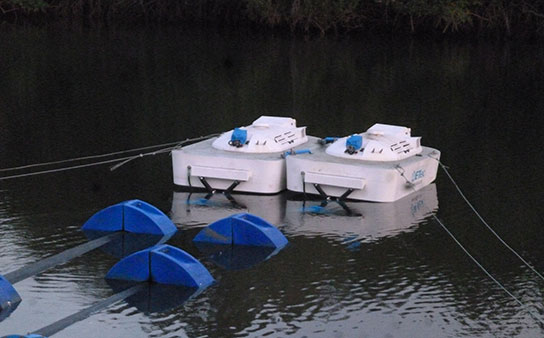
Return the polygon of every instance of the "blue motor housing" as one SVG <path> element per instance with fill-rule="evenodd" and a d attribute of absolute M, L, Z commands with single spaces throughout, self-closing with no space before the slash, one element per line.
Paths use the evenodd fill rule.
<path fill-rule="evenodd" d="M 10 282 L 0 275 L 0 321 L 8 316 L 17 306 L 21 302 L 21 298 L 20 296 Z"/>
<path fill-rule="evenodd" d="M 232 133 L 231 138 L 230 142 L 229 140 L 229 145 L 239 147 L 241 147 L 246 143 L 247 139 L 247 130 L 242 129 L 238 128 L 235 128 Z"/>
<path fill-rule="evenodd" d="M 165 214 L 157 208 L 146 202 L 138 200 L 129 200 L 106 208 L 96 213 L 83 225 L 82 230 L 105 231 L 124 231 L 134 233 L 139 233 L 157 235 L 170 235 L 176 232 L 177 228 Z"/>
<path fill-rule="evenodd" d="M 208 286 L 215 281 L 208 271 L 201 263 L 188 253 L 178 248 L 169 245 L 163 244 L 137 252 L 123 259 L 111 268 L 106 277 L 108 279 L 117 279 L 141 282 L 148 281 L 162 284 L 179 285 L 197 288 L 203 288 Z"/>
<path fill-rule="evenodd" d="M 275 227 L 260 217 L 247 213 L 239 213 L 219 220 L 209 225 L 198 233 L 193 242 L 203 242 L 215 244 L 234 245 L 259 246 L 278 248 L 284 247 L 288 242 L 284 235 Z"/>
<path fill-rule="evenodd" d="M 358 150 L 362 147 L 363 139 L 361 135 L 355 134 L 350 136 L 349 136 L 346 141 L 346 147 L 351 147 L 356 150 Z"/>

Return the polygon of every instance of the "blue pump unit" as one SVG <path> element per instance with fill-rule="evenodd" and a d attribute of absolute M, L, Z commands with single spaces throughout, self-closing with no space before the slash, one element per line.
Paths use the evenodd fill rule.
<path fill-rule="evenodd" d="M 234 245 L 259 246 L 278 248 L 284 247 L 288 242 L 284 235 L 275 227 L 260 217 L 247 213 L 239 213 L 219 220 L 209 225 L 198 233 L 193 242 L 204 242 L 213 244 Z"/>
<path fill-rule="evenodd" d="M 229 145 L 239 147 L 241 147 L 246 143 L 247 139 L 247 130 L 242 129 L 238 128 L 235 128 L 232 133 L 231 138 L 230 142 L 229 140 Z"/>
<path fill-rule="evenodd" d="M 201 263 L 188 253 L 178 248 L 165 244 L 156 246 L 137 252 L 125 258 L 120 261 L 110 269 L 106 276 L 107 279 L 117 279 L 141 282 L 148 281 L 163 284 L 177 285 L 198 288 L 204 288 L 212 284 L 215 281 L 208 271 Z"/>
<path fill-rule="evenodd" d="M 11 283 L 6 279 L 0 275 L 0 321 L 8 316 L 17 306 L 21 302 L 21 298 Z"/>
<path fill-rule="evenodd" d="M 177 228 L 168 217 L 161 211 L 149 203 L 139 200 L 129 200 L 106 208 L 96 213 L 83 225 L 82 230 L 107 231 L 124 231 L 134 233 L 139 233 L 157 235 L 170 235 L 176 232 Z"/>
<path fill-rule="evenodd" d="M 361 135 L 355 134 L 347 138 L 346 143 L 346 147 L 352 147 L 356 150 L 359 150 L 362 146 L 363 139 Z"/>

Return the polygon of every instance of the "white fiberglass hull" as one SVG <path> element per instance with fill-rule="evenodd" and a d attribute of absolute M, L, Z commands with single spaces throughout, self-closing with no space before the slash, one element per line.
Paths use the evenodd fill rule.
<path fill-rule="evenodd" d="M 201 188 L 206 188 L 200 178 L 204 178 L 213 190 L 227 190 L 234 182 L 238 182 L 233 191 L 267 194 L 274 194 L 286 189 L 286 170 L 285 159 L 281 157 L 282 152 L 274 153 L 241 153 L 222 150 L 213 148 L 212 144 L 216 138 L 213 138 L 172 151 L 173 174 L 174 184 L 178 186 Z M 308 136 L 309 141 L 293 149 L 295 150 L 308 149 L 318 149 L 317 138 Z"/>
<path fill-rule="evenodd" d="M 287 157 L 287 189 L 296 192 L 312 194 L 319 194 L 316 184 L 330 197 L 340 197 L 350 189 L 353 191 L 346 198 L 351 199 L 378 202 L 393 202 L 428 185 L 434 181 L 436 177 L 440 152 L 434 148 L 423 147 L 422 153 L 399 161 L 383 162 L 353 160 L 335 157 L 325 153 L 325 148 L 315 150 L 312 154 Z"/>

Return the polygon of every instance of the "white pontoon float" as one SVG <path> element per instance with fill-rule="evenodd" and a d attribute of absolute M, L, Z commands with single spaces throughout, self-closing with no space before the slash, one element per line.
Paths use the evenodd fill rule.
<path fill-rule="evenodd" d="M 220 136 L 177 149 L 172 151 L 173 171 L 174 184 L 178 186 L 204 188 L 210 193 L 219 190 L 228 192 L 237 191 L 268 194 L 280 192 L 286 188 L 285 154 L 308 152 L 318 148 L 317 138 L 306 135 L 306 127 L 296 127 L 296 119 L 281 117 L 261 116 L 249 126 L 238 128 L 224 133 Z"/>
<path fill-rule="evenodd" d="M 312 150 L 312 154 L 305 154 L 287 157 L 287 187 L 290 191 L 312 194 L 318 194 L 325 198 L 351 199 L 378 202 L 391 202 L 399 199 L 430 184 L 436 177 L 440 152 L 435 149 L 420 146 L 420 137 L 411 137 L 409 128 L 382 124 L 376 124 L 365 132 L 338 139 L 319 149 Z"/>

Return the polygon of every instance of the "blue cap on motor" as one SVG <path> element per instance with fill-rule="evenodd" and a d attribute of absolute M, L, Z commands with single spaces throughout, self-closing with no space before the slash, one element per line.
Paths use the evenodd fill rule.
<path fill-rule="evenodd" d="M 356 134 L 349 136 L 346 141 L 346 148 L 345 153 L 347 153 L 351 155 L 355 154 L 362 146 L 363 140 L 362 136 L 357 134 Z"/>
<path fill-rule="evenodd" d="M 237 147 L 241 147 L 246 143 L 247 139 L 247 130 L 244 130 L 239 128 L 235 128 L 232 133 L 231 138 L 230 142 L 229 140 L 229 145 Z"/>

